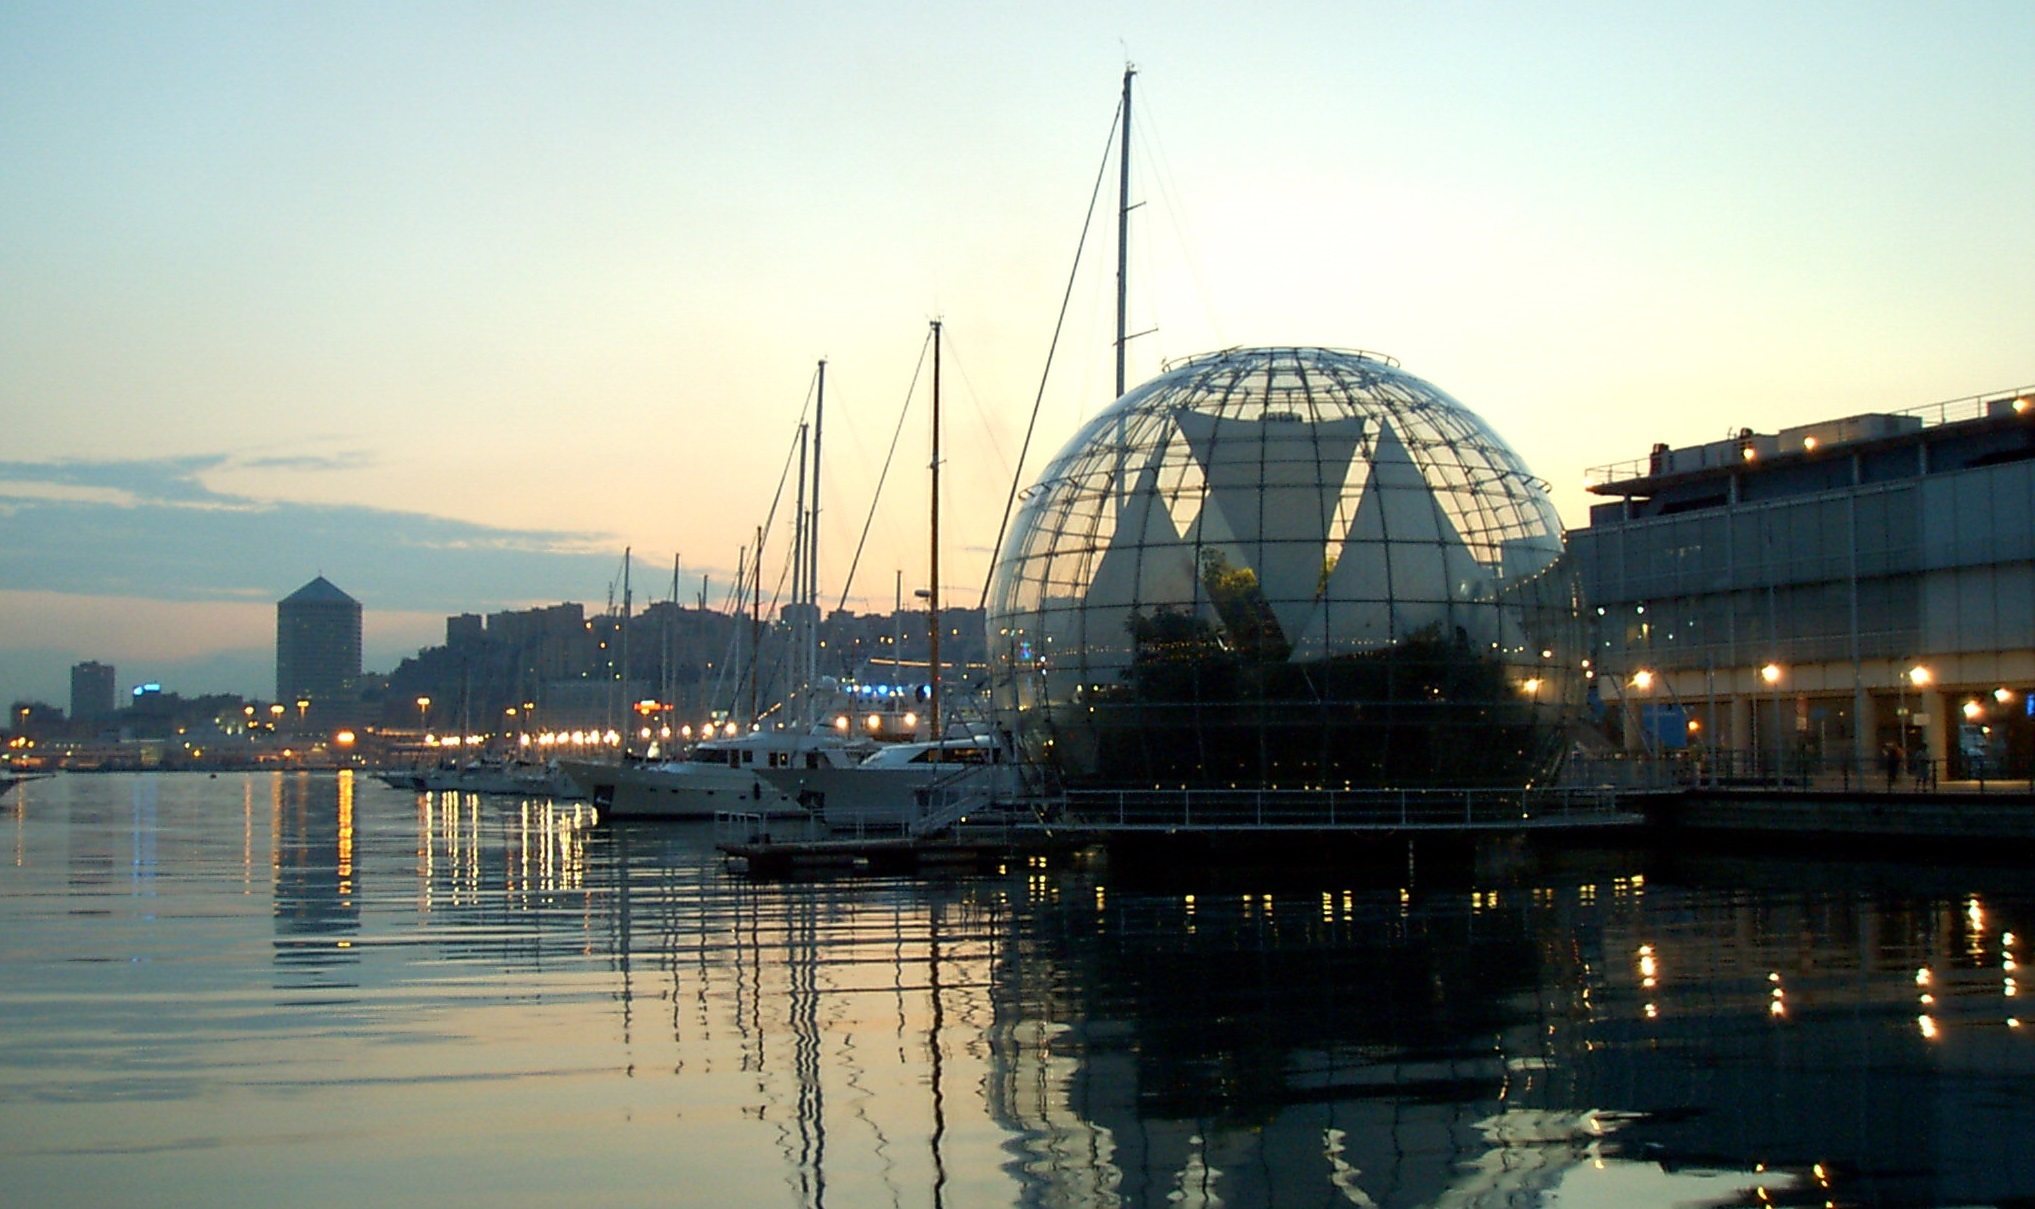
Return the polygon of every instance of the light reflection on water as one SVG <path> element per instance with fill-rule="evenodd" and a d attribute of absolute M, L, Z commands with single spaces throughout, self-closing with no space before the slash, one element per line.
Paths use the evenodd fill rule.
<path fill-rule="evenodd" d="M 395 792 L 365 778 L 267 774 L 66 776 L 22 786 L 2 802 L 14 859 L 0 874 L 0 1203 L 494 1204 L 1356 1206 L 1979 1204 L 2035 1194 L 2035 1060 L 2017 981 L 2035 883 L 2017 873 L 1684 857 L 1668 865 L 1621 853 L 1405 854 L 1332 874 L 1202 873 L 1083 860 L 1029 863 L 991 876 L 768 885 L 725 873 L 704 826 L 596 825 L 584 805 Z"/>

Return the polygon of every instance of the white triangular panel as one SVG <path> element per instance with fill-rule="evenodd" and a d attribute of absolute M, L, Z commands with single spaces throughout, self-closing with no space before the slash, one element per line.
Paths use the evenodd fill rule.
<path fill-rule="evenodd" d="M 1156 607 L 1190 608 L 1196 596 L 1193 546 L 1181 539 L 1159 490 L 1159 465 L 1156 459 L 1137 472 L 1135 487 L 1123 498 L 1115 527 L 1086 594 L 1087 627 L 1091 666 L 1129 665 L 1131 653 L 1127 622 L 1132 610 L 1152 611 Z"/>
<path fill-rule="evenodd" d="M 1470 553 L 1427 481 L 1390 425 L 1380 422 L 1359 504 L 1321 601 L 1295 633 L 1292 659 L 1305 660 L 1380 647 L 1403 639 L 1429 625 L 1438 626 L 1444 638 L 1461 636 L 1479 648 L 1499 639 L 1490 623 L 1496 614 L 1489 608 L 1456 608 L 1491 597 L 1490 574 Z"/>
<path fill-rule="evenodd" d="M 1245 420 L 1182 410 L 1175 417 L 1208 481 L 1210 500 L 1202 515 L 1202 532 L 1206 537 L 1211 513 L 1217 513 L 1233 538 L 1225 554 L 1234 565 L 1255 572 L 1261 592 L 1285 634 L 1297 633 L 1315 607 L 1337 503 L 1364 432 L 1364 418 L 1351 415 L 1314 423 L 1295 417 Z"/>

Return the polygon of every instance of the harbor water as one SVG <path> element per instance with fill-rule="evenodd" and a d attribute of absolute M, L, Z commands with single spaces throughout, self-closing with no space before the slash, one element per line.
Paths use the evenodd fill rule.
<path fill-rule="evenodd" d="M 2018 979 L 2035 932 L 2035 878 L 2022 863 L 1836 859 L 1788 843 L 1761 855 L 1383 841 L 1369 855 L 1298 867 L 1068 854 L 934 877 L 755 881 L 726 868 L 710 824 L 600 823 L 585 804 L 398 791 L 355 774 L 60 774 L 0 798 L 0 1205 L 983 1206 L 1367 1206 L 1998 1205 L 2035 1199 L 2035 1018 Z"/>

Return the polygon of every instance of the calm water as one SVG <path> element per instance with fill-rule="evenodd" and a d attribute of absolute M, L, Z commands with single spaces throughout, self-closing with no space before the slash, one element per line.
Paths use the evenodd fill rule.
<path fill-rule="evenodd" d="M 1319 876 L 1197 875 L 1070 861 L 942 880 L 756 884 L 723 871 L 705 825 L 593 827 L 583 806 L 399 793 L 362 777 L 66 776 L 22 786 L 0 803 L 8 856 L 0 872 L 0 1203 L 11 1205 L 1389 1206 L 1972 1205 L 2035 1196 L 2035 1010 L 2020 1028 L 2016 962 L 2035 935 L 2035 879 L 2016 870 L 1514 852 L 1480 862 L 1400 853 L 1377 869 Z"/>

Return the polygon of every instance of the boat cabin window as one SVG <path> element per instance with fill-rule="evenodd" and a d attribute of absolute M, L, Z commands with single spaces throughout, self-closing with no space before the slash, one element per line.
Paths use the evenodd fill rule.
<path fill-rule="evenodd" d="M 691 755 L 691 761 L 696 763 L 726 765 L 733 763 L 730 757 L 734 754 L 724 749 L 707 748 L 695 748 Z"/>
<path fill-rule="evenodd" d="M 790 767 L 792 762 L 791 753 L 778 751 L 767 752 L 769 766 L 775 768 Z"/>
<path fill-rule="evenodd" d="M 940 751 L 930 748 L 913 756 L 911 763 L 985 764 L 993 762 L 991 752 L 981 747 L 955 747 Z"/>

